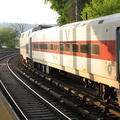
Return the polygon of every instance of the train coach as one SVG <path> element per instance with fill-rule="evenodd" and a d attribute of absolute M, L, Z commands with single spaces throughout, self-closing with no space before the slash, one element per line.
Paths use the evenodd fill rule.
<path fill-rule="evenodd" d="M 86 84 L 96 84 L 99 96 L 103 96 L 104 92 L 104 99 L 117 99 L 120 106 L 120 13 L 116 14 L 93 19 L 79 22 L 72 23 L 61 26 L 57 26 L 53 27 L 45 25 L 41 25 L 37 27 L 24 32 L 21 34 L 20 43 L 20 52 L 26 62 L 31 65 L 35 68 L 40 70 L 49 74 L 50 72 L 55 71 L 59 71 L 65 73 L 71 73 L 80 76 L 85 79 Z"/>

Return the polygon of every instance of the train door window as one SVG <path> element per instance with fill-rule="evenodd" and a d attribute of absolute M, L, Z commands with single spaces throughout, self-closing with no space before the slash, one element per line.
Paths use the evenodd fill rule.
<path fill-rule="evenodd" d="M 32 58 L 32 38 L 30 36 L 29 43 L 29 54 L 31 60 Z"/>
<path fill-rule="evenodd" d="M 53 50 L 53 44 L 50 44 L 50 50 Z"/>
<path fill-rule="evenodd" d="M 64 50 L 64 44 L 60 44 L 60 52 L 63 52 Z"/>
<path fill-rule="evenodd" d="M 88 44 L 80 44 L 80 52 L 84 54 L 87 54 L 88 52 Z"/>
<path fill-rule="evenodd" d="M 91 44 L 91 54 L 96 55 L 100 55 L 100 45 L 98 44 Z"/>
<path fill-rule="evenodd" d="M 28 44 L 26 44 L 26 54 L 28 54 Z"/>
<path fill-rule="evenodd" d="M 74 53 L 78 53 L 78 44 L 72 44 L 72 52 Z"/>
<path fill-rule="evenodd" d="M 66 44 L 65 45 L 65 50 L 66 52 L 70 52 L 70 44 L 68 43 Z"/>

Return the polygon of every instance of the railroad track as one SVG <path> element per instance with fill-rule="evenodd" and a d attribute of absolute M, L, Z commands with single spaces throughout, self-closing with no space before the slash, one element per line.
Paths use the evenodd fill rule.
<path fill-rule="evenodd" d="M 120 108 L 111 104 L 106 103 L 92 95 L 88 95 L 90 94 L 83 91 L 79 91 L 72 87 L 61 82 L 62 81 L 57 82 L 59 81 L 55 78 L 52 78 L 52 77 L 40 72 L 29 67 L 25 64 L 23 65 L 27 67 L 28 67 L 29 71 L 30 69 L 31 71 L 30 73 L 26 72 L 26 70 L 20 70 L 19 68 L 19 72 L 20 72 L 27 78 L 31 81 L 36 84 L 43 89 L 54 96 L 58 99 L 62 101 L 62 102 L 75 109 L 81 113 L 85 115 L 87 115 L 91 117 L 89 118 L 96 119 L 103 119 L 107 120 L 108 119 L 115 120 L 113 119 L 118 120 L 120 117 Z M 50 87 L 43 84 L 43 82 L 40 82 L 29 74 L 31 74 L 31 72 L 35 73 L 38 76 L 44 78 L 44 80 L 53 84 L 58 88 L 62 88 L 64 90 L 76 97 L 78 97 L 79 101 L 78 103 L 75 103 L 75 99 L 70 101 L 70 98 L 71 100 L 72 96 L 62 97 L 66 95 L 60 93 L 63 93 L 63 91 L 60 92 L 60 89 L 59 90 L 55 90 L 53 91 L 54 86 Z M 85 105 L 83 106 L 87 106 L 89 109 L 87 109 L 84 107 L 80 105 L 83 104 Z M 98 113 L 94 113 L 93 107 L 96 111 L 100 111 Z M 87 104 L 82 103 L 82 102 L 80 103 L 81 99 L 82 101 L 84 100 Z M 101 116 L 98 115 L 98 117 L 96 114 L 101 114 Z M 91 105 L 93 108 L 89 108 Z M 91 109 L 92 111 L 88 110 Z M 97 107 L 98 109 L 98 110 L 96 109 Z M 58 92 L 55 92 L 56 91 Z M 82 107 L 79 107 L 80 106 Z M 103 114 L 104 113 L 106 114 Z"/>
<path fill-rule="evenodd" d="M 8 67 L 9 69 L 8 71 L 6 63 L 8 60 L 8 58 L 6 58 L 0 62 L 2 62 L 1 71 L 3 72 L 0 72 L 1 80 L 2 80 L 1 83 L 2 88 L 6 89 L 7 90 L 6 94 L 7 94 L 9 90 L 9 96 L 12 96 L 7 98 L 12 99 L 10 100 L 12 104 L 16 103 L 17 108 L 15 108 L 15 111 L 17 111 L 18 115 L 21 118 L 19 119 L 29 119 L 33 120 L 37 119 L 42 120 L 46 119 L 48 120 L 50 119 L 54 120 L 55 119 L 59 120 L 64 119 L 68 120 L 76 118 L 74 113 L 72 116 L 71 113 L 67 111 L 64 110 L 64 112 L 72 117 L 70 118 L 59 110 L 53 105 L 37 93 L 27 85 L 17 76 L 17 80 L 16 80 L 14 72 L 12 71 L 10 69 L 10 67 Z M 54 104 L 58 104 L 54 102 L 56 101 L 51 100 Z M 60 106 L 59 104 L 60 109 L 64 109 Z M 9 70 L 11 71 L 11 73 L 10 74 Z M 14 78 L 13 76 L 12 74 L 14 74 Z M 10 66 L 12 65 L 10 64 L 9 64 Z M 1 90 L 4 91 L 6 90 Z M 21 117 L 22 115 L 22 118 Z"/>
<path fill-rule="evenodd" d="M 73 109 L 71 111 L 70 108 L 65 108 L 67 107 L 62 104 L 61 106 L 61 100 L 59 103 L 58 99 L 56 102 L 56 99 L 53 98 L 53 96 L 47 94 L 49 93 L 44 91 L 46 90 L 43 90 L 48 87 L 45 87 L 47 86 L 41 85 L 44 89 L 40 89 L 40 88 L 35 85 L 35 88 L 34 87 L 33 83 L 32 83 L 29 81 L 25 81 L 27 80 L 23 81 L 27 83 L 25 84 L 29 84 L 32 88 L 32 85 L 34 90 L 36 88 L 37 92 L 43 96 L 46 98 L 44 99 L 47 99 L 51 104 L 52 102 L 53 107 L 54 107 L 63 114 L 63 113 L 66 115 L 63 115 L 67 117 L 67 119 L 76 120 L 79 118 L 83 118 L 83 117 L 81 114 L 80 116 L 78 112 L 74 112 Z M 50 91 L 54 93 L 53 94 L 56 92 L 52 91 Z M 40 80 L 39 77 L 38 79 Z M 31 81 L 33 80 L 32 78 Z M 15 63 L 14 61 L 13 63 Z M 64 119 L 66 119 L 65 117 Z"/>
<path fill-rule="evenodd" d="M 46 119 L 54 119 L 52 120 L 61 119 L 69 119 L 69 117 L 68 117 L 61 112 L 53 106 L 43 98 L 39 95 L 33 90 L 28 86 L 20 79 L 16 76 L 19 81 L 16 80 L 6 68 L 6 66 L 5 64 L 7 59 L 3 59 L 5 60 L 2 62 L 4 65 L 3 67 L 2 65 L 2 68 L 5 72 L 6 75 L 2 74 L 2 78 L 4 78 L 4 80 L 2 81 L 6 88 L 9 92 L 14 100 L 15 100 L 17 105 L 19 106 L 19 110 L 20 110 L 24 113 L 24 117 L 25 115 L 27 119 L 37 119 L 41 120 Z M 10 71 L 10 67 L 8 67 L 9 69 Z M 12 71 L 11 72 L 15 75 Z"/>
<path fill-rule="evenodd" d="M 5 58 L 3 57 L 8 55 L 9 56 L 10 55 L 18 52 L 18 50 L 12 50 L 10 51 L 0 51 L 0 57 Z"/>
<path fill-rule="evenodd" d="M 14 98 L 17 103 L 15 102 L 19 107 L 14 109 L 16 112 L 18 108 L 18 115 L 22 116 L 21 120 L 22 119 L 32 119 L 43 119 L 41 120 L 48 119 L 59 119 L 84 120 L 108 120 L 116 120 L 120 117 L 111 117 L 114 115 L 107 115 L 107 113 L 102 112 L 101 114 L 102 109 L 98 108 L 95 105 L 94 107 L 86 103 L 85 101 L 74 98 L 75 95 L 71 96 L 72 95 L 67 93 L 72 93 L 77 92 L 69 88 L 61 83 L 58 83 L 57 80 L 48 76 L 44 76 L 44 74 L 40 73 L 39 72 L 32 69 L 31 70 L 30 72 L 24 68 L 19 69 L 16 72 L 17 67 L 13 68 L 16 71 L 12 72 L 11 70 L 12 74 L 16 74 L 14 72 L 19 75 L 17 77 L 18 78 L 17 82 L 13 76 L 11 76 L 10 72 L 6 70 L 6 65 L 5 65 L 8 60 L 8 58 L 7 58 L 2 61 L 3 66 L 2 67 L 2 72 L 6 72 L 7 76 L 3 74 L 0 73 L 0 76 L 5 79 L 2 81 L 5 86 L 9 92 L 12 96 L 12 100 Z M 14 66 L 11 65 L 16 62 L 12 61 L 9 63 L 10 69 Z M 25 77 L 23 81 L 19 77 L 23 78 L 23 76 L 20 76 L 18 72 L 22 73 Z M 23 91 L 24 87 L 26 89 L 27 86 L 27 92 Z M 48 99 L 47 103 L 43 102 L 44 100 Z M 43 111 L 40 111 L 40 107 L 41 109 L 43 105 L 44 106 L 42 110 Z M 32 95 L 29 93 L 32 89 Z M 43 95 L 44 97 L 45 98 L 40 97 L 40 93 L 42 97 Z M 46 107 L 47 110 L 44 110 L 44 107 Z M 40 104 L 41 99 L 43 103 Z M 26 84 L 30 84 L 30 87 L 27 85 Z M 36 100 L 33 99 L 37 96 Z M 49 83 L 52 83 L 52 87 Z M 34 75 L 35 72 L 37 76 Z M 46 80 L 47 82 L 48 84 L 46 84 Z M 49 105 L 51 106 L 49 109 Z M 60 89 L 56 89 L 59 88 L 61 88 Z M 23 84 L 22 86 L 20 85 Z M 20 95 L 22 96 L 17 96 Z M 26 98 L 27 95 L 27 100 Z M 52 110 L 51 112 L 49 111 Z"/>

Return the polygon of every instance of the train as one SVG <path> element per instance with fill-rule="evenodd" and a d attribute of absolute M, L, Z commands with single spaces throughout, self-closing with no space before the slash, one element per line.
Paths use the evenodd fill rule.
<path fill-rule="evenodd" d="M 89 85 L 93 86 L 94 85 L 97 90 L 98 95 L 104 98 L 104 100 L 117 100 L 120 107 L 120 13 L 116 13 L 118 14 L 114 14 L 88 20 L 71 23 L 60 26 L 40 25 L 36 27 L 26 31 L 21 34 L 20 41 L 20 53 L 25 62 L 37 69 L 48 74 L 49 74 L 53 71 L 58 71 L 62 73 L 69 73 L 74 75 L 79 76 L 84 79 L 85 87 L 89 86 Z"/>

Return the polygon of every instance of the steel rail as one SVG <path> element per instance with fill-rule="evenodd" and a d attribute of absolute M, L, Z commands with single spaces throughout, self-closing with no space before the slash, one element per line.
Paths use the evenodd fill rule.
<path fill-rule="evenodd" d="M 14 110 L 18 110 L 17 111 L 17 112 L 20 116 L 17 117 L 19 117 L 23 120 L 29 120 L 27 118 L 19 107 L 10 94 L 0 79 L 0 85 L 4 94 L 5 94 L 5 96 L 8 100 L 12 106 Z M 16 111 L 15 111 L 15 112 L 16 112 Z"/>
<path fill-rule="evenodd" d="M 71 118 L 70 118 L 63 113 L 58 109 L 46 100 L 36 92 L 32 89 L 26 84 L 14 73 L 10 67 L 9 62 L 13 57 L 11 57 L 7 62 L 7 66 L 12 75 L 23 85 L 37 97 L 42 100 L 42 101 L 46 103 L 50 106 L 51 106 L 51 108 L 58 112 L 62 117 L 63 115 L 63 118 L 67 120 L 71 120 Z"/>
<path fill-rule="evenodd" d="M 14 100 L 0 79 L 0 85 L 3 92 L 3 91 L 7 99 L 9 100 L 9 101 L 12 104 L 12 106 L 14 109 L 17 110 L 18 114 L 20 114 L 21 117 L 20 117 L 22 120 L 28 120 L 15 101 Z M 8 57 L 10 57 L 11 55 L 15 56 L 15 54 L 13 53 L 14 54 L 6 55 L 6 56 L 0 58 L 0 61 Z M 19 116 L 18 117 L 19 117 Z"/>
<path fill-rule="evenodd" d="M 43 73 L 44 74 L 40 73 L 42 72 L 38 73 L 33 70 L 31 70 L 31 71 L 45 79 L 51 82 L 52 81 L 57 87 L 59 84 L 59 88 L 60 86 L 63 87 L 65 90 L 66 88 L 66 91 L 70 92 L 74 94 L 74 93 L 78 95 L 78 97 L 81 97 L 79 98 L 84 99 L 90 103 L 95 105 L 104 110 L 104 111 L 108 111 L 108 112 L 117 116 L 118 117 L 120 117 L 120 113 L 119 108 L 115 108 L 112 106 L 111 106 L 108 104 L 99 99 L 96 99 L 93 95 L 89 95 L 89 94 L 82 91 L 83 92 L 78 91 L 72 87 L 68 88 L 70 87 L 66 87 L 69 85 L 63 84 L 65 85 L 60 84 L 63 82 L 57 83 L 57 80 L 51 77 L 50 76 Z M 55 93 L 52 92 L 54 91 L 50 90 L 48 91 L 52 94 L 55 94 L 55 96 L 64 101 L 64 98 L 60 96 L 62 95 Z M 26 77 L 28 76 L 29 79 L 34 82 L 38 84 L 40 84 L 35 81 L 35 80 L 31 78 L 26 74 L 19 70 L 19 72 L 20 72 Z M 46 87 L 45 89 L 47 90 L 50 89 Z M 72 105 L 74 104 L 71 105 L 76 107 L 76 109 L 77 109 L 76 105 Z M 41 83 L 39 86 L 43 86 Z M 81 111 L 79 107 L 78 110 L 79 110 Z M 67 100 L 67 104 L 69 103 Z"/>

